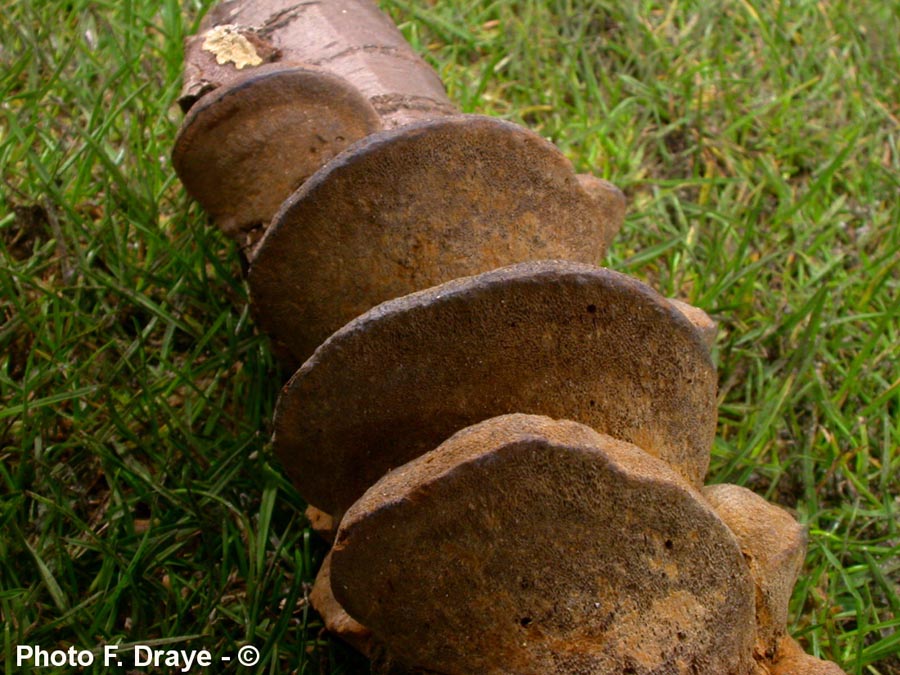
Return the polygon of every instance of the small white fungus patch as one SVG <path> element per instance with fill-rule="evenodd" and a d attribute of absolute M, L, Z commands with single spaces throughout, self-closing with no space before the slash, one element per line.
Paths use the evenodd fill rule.
<path fill-rule="evenodd" d="M 240 33 L 240 26 L 231 24 L 217 26 L 206 33 L 202 48 L 214 54 L 218 64 L 222 65 L 233 62 L 238 70 L 248 66 L 260 65 L 263 60 L 257 53 L 255 48 L 247 38 Z"/>

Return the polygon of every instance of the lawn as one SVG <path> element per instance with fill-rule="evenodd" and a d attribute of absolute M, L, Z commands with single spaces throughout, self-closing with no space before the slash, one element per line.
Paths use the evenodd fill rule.
<path fill-rule="evenodd" d="M 141 644 L 233 654 L 246 642 L 260 648 L 261 660 L 254 672 L 367 673 L 365 662 L 328 638 L 305 599 L 326 546 L 307 528 L 303 504 L 271 454 L 270 421 L 276 393 L 284 378 L 251 317 L 238 253 L 185 195 L 168 160 L 177 128 L 182 38 L 194 31 L 207 2 L 9 0 L 0 19 L 0 191 L 0 606 L 3 670 L 13 674 L 16 645 L 95 649 L 104 644 Z M 836 660 L 851 674 L 900 675 L 900 54 L 900 3 L 839 0 L 724 0 L 720 3 L 499 0 L 383 1 L 412 44 L 435 67 L 462 110 L 502 117 L 530 127 L 560 146 L 580 171 L 592 171 L 620 185 L 630 202 L 626 221 L 606 264 L 704 308 L 718 320 L 719 424 L 709 482 L 736 482 L 791 510 L 810 530 L 809 554 L 792 602 L 792 630 L 810 652 Z"/>

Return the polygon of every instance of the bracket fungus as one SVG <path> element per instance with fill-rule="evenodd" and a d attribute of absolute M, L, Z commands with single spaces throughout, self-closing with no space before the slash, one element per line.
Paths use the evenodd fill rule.
<path fill-rule="evenodd" d="M 520 412 L 574 420 L 638 446 L 668 462 L 697 488 L 705 477 L 716 420 L 716 375 L 707 349 L 696 330 L 665 298 L 630 277 L 602 268 L 557 260 L 516 265 L 458 280 L 378 305 L 331 336 L 294 375 L 281 393 L 275 413 L 275 451 L 304 498 L 337 518 L 381 475 L 430 450 L 459 429 L 497 415 Z"/>
<path fill-rule="evenodd" d="M 775 661 L 768 675 L 846 675 L 842 669 L 835 663 L 819 659 L 804 652 L 801 646 L 792 637 L 786 637 L 779 642 Z"/>
<path fill-rule="evenodd" d="M 734 535 L 690 484 L 663 462 L 630 444 L 600 434 L 578 423 L 525 415 L 511 415 L 489 420 L 457 433 L 439 447 L 386 475 L 352 506 L 341 523 L 331 560 L 331 584 L 337 600 L 405 664 L 449 674 L 692 673 L 747 675 L 753 673 L 753 586 Z"/>
<path fill-rule="evenodd" d="M 373 672 L 439 674 L 841 675 L 840 667 L 808 656 L 787 633 L 788 601 L 804 557 L 806 532 L 788 514 L 741 487 L 703 486 L 716 424 L 715 323 L 701 310 L 661 295 L 625 275 L 595 266 L 624 220 L 625 197 L 608 181 L 575 172 L 568 158 L 540 136 L 508 122 L 458 113 L 438 77 L 371 0 L 226 0 L 207 13 L 198 35 L 188 39 L 181 104 L 187 113 L 173 150 L 173 163 L 185 186 L 248 257 L 251 308 L 285 363 L 303 363 L 279 395 L 274 424 L 274 450 L 305 500 L 310 526 L 334 543 L 309 598 L 330 630 L 373 658 Z"/>
<path fill-rule="evenodd" d="M 756 587 L 757 656 L 762 659 L 774 659 L 778 645 L 786 635 L 789 601 L 806 554 L 806 533 L 804 528 L 784 510 L 768 502 L 748 489 L 733 485 L 722 484 L 707 486 L 703 491 L 705 497 L 738 539 Z"/>
<path fill-rule="evenodd" d="M 328 552 L 321 565 L 312 590 L 309 597 L 310 603 L 322 618 L 326 628 L 331 633 L 339 636 L 358 651 L 367 656 L 373 656 L 374 649 L 372 632 L 350 616 L 342 606 L 338 603 L 333 594 L 331 579 L 331 565 L 332 553 Z"/>
<path fill-rule="evenodd" d="M 278 63 L 264 65 L 235 75 L 229 86 L 216 89 L 199 100 L 186 115 L 173 154 L 173 164 L 188 192 L 199 201 L 224 233 L 238 241 L 248 254 L 283 201 L 325 163 L 353 142 L 380 128 L 378 116 L 365 99 L 341 78 L 312 68 Z"/>
<path fill-rule="evenodd" d="M 461 277 L 528 260 L 565 259 L 594 264 L 605 254 L 605 243 L 616 229 L 573 174 L 570 163 L 551 143 L 516 125 L 486 117 L 462 116 L 411 124 L 401 130 L 372 135 L 326 165 L 286 201 L 262 240 L 249 274 L 250 291 L 261 326 L 300 364 L 318 345 L 351 319 L 379 303 Z"/>
<path fill-rule="evenodd" d="M 409 46 L 391 21 L 368 0 L 333 0 L 329 2 L 297 3 L 292 0 L 227 0 L 213 7 L 202 20 L 199 33 L 186 39 L 184 77 L 180 105 L 188 113 L 173 150 L 173 163 L 188 192 L 203 205 L 220 228 L 243 245 L 248 256 L 282 201 L 331 158 L 357 140 L 385 127 L 387 119 L 406 119 L 399 109 L 387 117 L 381 101 L 416 101 L 410 108 L 453 110 L 438 76 Z"/>
<path fill-rule="evenodd" d="M 199 34 L 187 40 L 183 104 L 189 111 L 175 144 L 172 162 L 186 187 L 225 232 L 240 241 L 251 261 L 262 256 L 251 275 L 260 321 L 300 364 L 318 343 L 357 314 L 382 301 L 462 276 L 525 260 L 559 257 L 597 263 L 624 218 L 624 196 L 614 185 L 590 175 L 576 175 L 565 155 L 531 131 L 497 120 L 461 114 L 448 99 L 438 75 L 409 46 L 395 26 L 370 0 L 340 0 L 299 4 L 286 0 L 230 0 L 215 7 L 204 19 Z M 236 63 L 210 44 L 210 34 L 222 32 L 242 40 L 239 54 L 258 49 L 260 66 L 243 55 Z M 311 274 L 322 285 L 307 284 L 310 306 L 292 308 L 299 295 L 286 294 L 282 286 Z M 307 181 L 311 186 L 284 206 L 259 251 L 256 246 L 282 202 Z M 349 298 L 345 306 L 322 307 L 321 296 Z M 285 326 L 283 316 L 305 318 Z M 314 312 L 316 325 L 304 320 Z"/>
<path fill-rule="evenodd" d="M 717 323 L 705 312 L 701 309 L 681 300 L 669 298 L 669 302 L 689 320 L 696 328 L 707 347 L 712 348 L 715 343 L 717 332 Z"/>
<path fill-rule="evenodd" d="M 226 233 L 242 242 L 250 259 L 255 255 L 254 247 L 282 201 L 339 152 L 373 132 L 384 130 L 378 147 L 401 166 L 393 184 L 420 183 L 430 171 L 438 193 L 375 191 L 364 178 L 373 169 L 370 145 L 343 157 L 356 176 L 352 193 L 358 202 L 395 201 L 378 209 L 383 217 L 411 218 L 441 215 L 441 197 L 463 187 L 441 169 L 460 158 L 454 157 L 482 140 L 483 121 L 462 116 L 449 137 L 440 126 L 414 130 L 405 128 L 416 122 L 458 115 L 435 71 L 410 47 L 391 20 L 370 0 L 335 0 L 297 4 L 291 0 L 229 0 L 214 7 L 203 20 L 199 33 L 187 40 L 181 105 L 188 113 L 175 144 L 173 163 L 186 188 Z M 567 209 L 566 197 L 575 197 L 570 220 L 584 218 L 583 206 L 592 205 L 594 232 L 563 251 L 595 262 L 623 220 L 624 196 L 608 182 L 587 175 L 576 178 L 561 152 L 549 146 L 531 158 L 515 154 L 508 161 L 514 169 L 524 164 L 553 175 L 561 163 L 567 165 L 571 186 L 563 195 L 531 186 L 532 200 L 557 199 L 556 209 Z M 509 224 L 501 205 L 492 205 L 498 196 L 512 199 L 503 180 L 484 175 L 481 199 L 469 201 L 471 207 L 481 209 L 485 222 L 498 215 L 497 231 Z M 525 130 L 507 123 L 492 130 L 505 149 L 519 141 Z M 270 247 L 271 255 L 296 235 L 286 233 L 294 220 L 289 213 L 280 220 L 290 223 Z M 417 252 L 395 246 L 391 252 L 402 267 Z M 465 273 L 489 270 L 491 261 L 480 257 Z M 303 256 L 286 260 L 293 270 L 309 268 Z M 545 214 L 519 209 L 532 226 Z M 464 226 L 447 213 L 445 228 Z M 421 146 L 404 160 L 410 141 Z M 321 204 L 327 219 L 332 203 Z M 527 257 L 540 258 L 540 245 Z M 514 257 L 503 259 L 502 265 L 519 261 Z M 562 239 L 568 234 L 564 223 L 560 226 Z M 558 233 L 547 227 L 547 239 Z M 367 220 L 355 224 L 365 231 Z M 350 317 L 331 326 L 334 331 Z M 452 277 L 431 279 L 435 284 Z M 386 294 L 369 305 L 388 299 Z M 404 293 L 426 286 L 404 289 Z"/>

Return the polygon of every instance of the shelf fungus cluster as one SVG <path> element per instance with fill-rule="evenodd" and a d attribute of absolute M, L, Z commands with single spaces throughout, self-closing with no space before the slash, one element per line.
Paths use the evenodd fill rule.
<path fill-rule="evenodd" d="M 333 544 L 310 597 L 329 630 L 372 657 L 377 672 L 442 674 L 833 675 L 841 669 L 805 654 L 787 633 L 788 601 L 805 556 L 805 531 L 790 515 L 740 486 L 704 486 L 716 424 L 716 374 L 709 352 L 716 326 L 701 310 L 663 296 L 628 276 L 597 266 L 624 219 L 622 192 L 604 180 L 576 173 L 556 147 L 524 128 L 495 119 L 461 114 L 447 98 L 440 79 L 369 0 L 229 0 L 212 9 L 187 45 L 182 105 L 187 113 L 172 156 L 179 178 L 222 230 L 238 242 L 248 262 L 252 309 L 284 364 L 296 372 L 280 393 L 275 416 L 274 449 L 309 507 L 310 520 Z"/>

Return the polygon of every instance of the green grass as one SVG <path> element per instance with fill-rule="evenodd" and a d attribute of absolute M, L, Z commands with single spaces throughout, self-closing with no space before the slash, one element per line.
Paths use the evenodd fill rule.
<path fill-rule="evenodd" d="M 263 652 L 258 672 L 359 673 L 366 665 L 326 637 L 305 599 L 325 547 L 306 528 L 303 505 L 270 453 L 270 415 L 282 376 L 250 317 L 237 254 L 184 194 L 167 159 L 181 115 L 177 108 L 182 36 L 194 32 L 201 2 L 11 0 L 0 17 L 0 168 L 4 201 L 0 217 L 0 668 L 12 674 L 15 644 L 37 644 L 47 648 L 152 641 L 228 654 L 250 641 Z M 838 660 L 850 674 L 900 674 L 900 99 L 900 5 L 891 2 L 726 0 L 720 3 L 455 0 L 433 6 L 411 0 L 384 2 L 415 47 L 436 67 L 461 109 L 523 122 L 559 145 L 578 167 L 610 178 L 629 195 L 629 219 L 612 248 L 609 264 L 703 307 L 719 320 L 720 422 L 709 481 L 740 483 L 793 510 L 810 529 L 810 551 L 792 603 L 792 630 L 812 653 Z"/>

